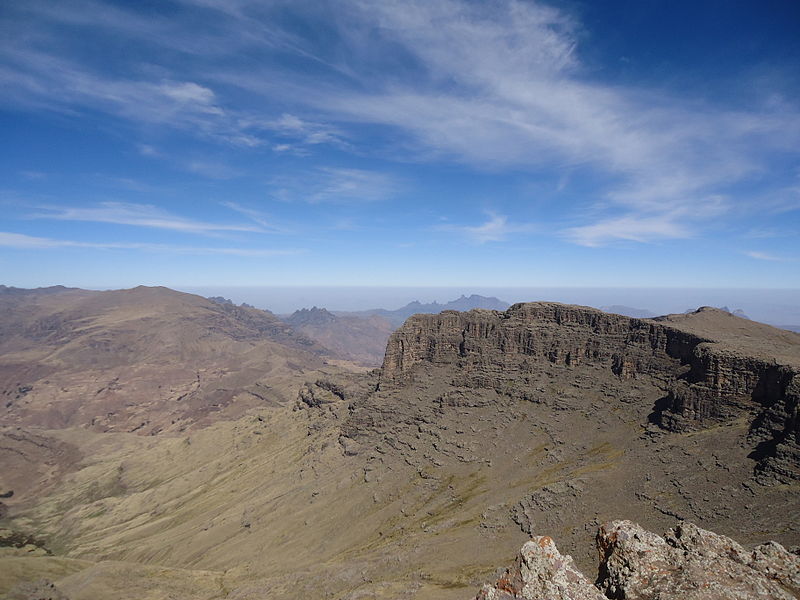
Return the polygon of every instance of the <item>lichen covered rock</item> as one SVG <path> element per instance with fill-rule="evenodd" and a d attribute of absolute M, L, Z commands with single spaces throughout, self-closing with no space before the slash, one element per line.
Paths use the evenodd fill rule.
<path fill-rule="evenodd" d="M 561 555 L 550 537 L 536 537 L 524 545 L 517 559 L 493 585 L 485 585 L 475 600 L 575 600 L 608 598 L 614 600 L 791 600 L 800 597 L 800 557 L 774 542 L 765 543 L 749 551 L 730 538 L 705 530 L 691 523 L 681 522 L 662 537 L 647 531 L 631 521 L 613 521 L 600 527 L 596 538 L 600 562 L 597 583 L 593 584 L 574 567 L 571 557 Z"/>
<path fill-rule="evenodd" d="M 485 585 L 475 600 L 512 600 L 517 599 L 534 600 L 538 599 L 557 600 L 602 600 L 604 597 L 583 574 L 578 571 L 569 555 L 561 555 L 551 537 L 537 536 L 523 546 L 516 560 L 492 586 Z"/>

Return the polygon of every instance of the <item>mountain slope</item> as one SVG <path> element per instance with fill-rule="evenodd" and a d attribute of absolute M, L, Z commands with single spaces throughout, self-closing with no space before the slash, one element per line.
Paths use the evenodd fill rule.
<path fill-rule="evenodd" d="M 216 418 L 216 413 L 239 414 L 249 406 L 283 396 L 268 391 L 284 380 L 293 381 L 303 370 L 321 367 L 325 351 L 265 311 L 221 305 L 200 297 L 161 288 L 141 288 L 103 292 L 70 289 L 18 291 L 0 293 L 0 396 L 4 401 L 0 422 L 4 425 L 31 425 L 54 428 L 80 425 L 100 431 L 138 431 L 145 433 L 181 429 Z M 273 381 L 268 388 L 258 384 L 266 376 Z"/>
<path fill-rule="evenodd" d="M 350 315 L 334 314 L 323 308 L 314 307 L 310 309 L 301 309 L 284 319 L 294 330 L 328 348 L 336 356 L 365 366 L 376 367 L 382 363 L 387 340 L 394 328 L 386 319 L 375 315 L 361 317 Z"/>
<path fill-rule="evenodd" d="M 359 375 L 316 372 L 299 390 L 296 404 L 261 404 L 236 421 L 224 420 L 176 437 L 94 432 L 72 428 L 45 432 L 55 441 L 81 451 L 81 467 L 31 502 L 9 499 L 10 526 L 37 534 L 59 558 L 97 563 L 55 581 L 75 600 L 94 600 L 113 588 L 115 597 L 144 598 L 154 565 L 173 583 L 173 597 L 280 598 L 467 598 L 532 535 L 552 535 L 587 574 L 597 564 L 593 536 L 602 522 L 625 518 L 662 532 L 681 517 L 749 544 L 772 538 L 788 546 L 800 542 L 798 491 L 792 447 L 792 401 L 800 336 L 742 323 L 736 317 L 707 311 L 659 320 L 632 319 L 583 307 L 533 302 L 506 310 L 415 316 L 391 337 L 382 371 Z M 46 573 L 49 558 L 20 557 L 29 573 Z M 209 584 L 202 593 L 190 583 L 198 570 Z M 759 440 L 775 442 L 757 454 Z"/>

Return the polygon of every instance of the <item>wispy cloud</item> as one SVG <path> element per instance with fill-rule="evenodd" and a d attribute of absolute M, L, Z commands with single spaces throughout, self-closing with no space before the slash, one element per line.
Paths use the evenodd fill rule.
<path fill-rule="evenodd" d="M 176 80 L 163 76 L 156 79 L 121 79 L 93 72 L 66 57 L 55 56 L 38 50 L 21 48 L 4 51 L 6 67 L 0 70 L 0 80 L 10 92 L 5 101 L 62 111 L 77 110 L 98 110 L 140 124 L 159 125 L 189 131 L 196 135 L 218 139 L 231 144 L 248 147 L 264 143 L 241 126 L 236 115 L 221 107 L 213 90 L 196 82 Z"/>
<path fill-rule="evenodd" d="M 304 153 L 308 147 L 328 143 L 343 147 L 342 133 L 335 127 L 286 113 L 275 118 L 267 108 L 245 108 L 235 101 L 222 101 L 214 87 L 216 81 L 208 77 L 209 64 L 223 64 L 248 52 L 257 56 L 284 51 L 318 61 L 297 36 L 272 23 L 271 12 L 275 7 L 262 3 L 206 2 L 186 0 L 171 8 L 168 14 L 124 8 L 93 0 L 76 0 L 68 5 L 35 0 L 11 8 L 6 16 L 15 25 L 4 27 L 5 39 L 0 42 L 0 80 L 6 91 L 0 102 L 35 110 L 45 109 L 76 116 L 89 111 L 105 113 L 144 127 L 156 125 L 247 149 L 268 143 L 273 135 L 280 139 L 270 143 L 279 150 Z M 112 69 L 102 67 L 103 62 L 86 60 L 81 49 L 82 40 L 97 35 L 118 39 L 127 49 L 136 48 L 161 57 L 167 49 L 180 66 L 172 69 L 159 59 L 157 65 L 127 59 L 140 53 L 124 51 L 107 63 L 120 62 Z M 161 157 L 151 144 L 139 144 L 142 154 Z M 181 10 L 181 3 L 190 19 L 177 18 L 173 9 Z M 69 39 L 58 35 L 59 27 L 72 29 Z"/>
<path fill-rule="evenodd" d="M 758 251 L 748 251 L 744 254 L 751 258 L 758 260 L 777 262 L 795 262 L 797 259 L 791 257 L 787 257 L 779 256 L 769 253 Z"/>
<path fill-rule="evenodd" d="M 32 180 L 39 180 L 46 179 L 48 175 L 46 173 L 39 171 L 26 170 L 19 173 L 27 179 Z"/>
<path fill-rule="evenodd" d="M 361 156 L 374 152 L 378 137 L 382 156 L 410 161 L 453 161 L 488 170 L 569 169 L 571 182 L 587 172 L 606 182 L 586 199 L 583 220 L 562 232 L 564 239 L 594 247 L 619 240 L 640 241 L 688 237 L 706 227 L 692 212 L 709 213 L 724 204 L 731 212 L 749 200 L 723 196 L 733 184 L 773 172 L 775 154 L 785 157 L 800 148 L 800 113 L 795 102 L 776 101 L 768 89 L 746 108 L 693 96 L 685 91 L 607 84 L 581 62 L 582 27 L 569 13 L 539 1 L 499 0 L 489 3 L 460 0 L 341 0 L 337 2 L 262 2 L 255 0 L 181 0 L 174 8 L 210 18 L 182 19 L 124 9 L 92 0 L 79 0 L 70 5 L 32 0 L 14 8 L 14 14 L 35 14 L 36 31 L 11 36 L 2 46 L 0 80 L 6 92 L 0 102 L 71 113 L 98 111 L 137 124 L 175 130 L 240 148 L 271 147 L 275 152 L 301 156 L 323 144 Z M 125 63 L 125 68 L 104 71 L 70 54 L 53 51 L 79 42 L 53 44 L 52 31 L 40 23 L 54 23 L 108 33 L 153 52 L 169 51 L 170 60 L 158 61 L 158 66 Z M 306 183 L 277 178 L 272 185 L 276 198 L 317 202 L 382 199 L 391 194 L 391 182 L 367 171 L 337 169 L 314 171 Z M 280 11 L 327 32 L 323 39 L 280 24 L 292 20 L 274 18 Z M 789 187 L 775 203 L 775 211 L 798 209 L 797 189 Z M 198 163 L 195 170 L 211 177 L 229 177 L 225 170 Z M 152 145 L 145 144 L 140 151 L 156 157 Z"/>
<path fill-rule="evenodd" d="M 676 215 L 668 213 L 648 216 L 635 214 L 600 221 L 592 224 L 564 229 L 562 235 L 576 244 L 591 247 L 595 247 L 607 244 L 614 241 L 631 241 L 645 243 L 677 238 L 686 238 L 692 235 L 690 228 L 679 221 Z"/>
<path fill-rule="evenodd" d="M 266 231 L 279 232 L 283 232 L 283 230 L 275 226 L 268 215 L 262 211 L 252 208 L 244 206 L 236 202 L 230 201 L 225 201 L 220 204 L 226 207 L 249 218 L 260 226 Z"/>
<path fill-rule="evenodd" d="M 169 213 L 156 206 L 139 204 L 116 202 L 103 202 L 96 206 L 88 207 L 72 207 L 44 206 L 40 208 L 40 212 L 32 213 L 30 218 L 107 223 L 171 230 L 185 233 L 200 234 L 215 234 L 221 232 L 263 232 L 264 228 L 248 225 L 211 223 L 190 219 Z"/>
<path fill-rule="evenodd" d="M 272 196 L 281 201 L 303 201 L 311 203 L 333 203 L 372 202 L 384 200 L 394 195 L 401 189 L 402 185 L 398 179 L 386 173 L 361 169 L 322 167 L 301 176 L 292 177 L 284 176 L 274 178 L 271 183 L 273 189 Z"/>
<path fill-rule="evenodd" d="M 137 147 L 138 152 L 143 156 L 152 157 L 162 157 L 163 155 L 157 148 L 149 144 L 138 144 Z"/>
<path fill-rule="evenodd" d="M 235 178 L 243 175 L 241 170 L 219 161 L 207 160 L 191 160 L 183 163 L 180 163 L 182 167 L 191 172 L 209 179 L 225 180 Z"/>
<path fill-rule="evenodd" d="M 532 233 L 540 230 L 535 224 L 525 223 L 510 223 L 507 216 L 490 213 L 487 220 L 482 224 L 475 226 L 447 224 L 436 226 L 435 229 L 439 231 L 445 231 L 457 233 L 466 237 L 474 243 L 483 244 L 489 242 L 497 242 L 506 241 L 512 234 Z"/>
<path fill-rule="evenodd" d="M 309 154 L 309 148 L 317 145 L 326 144 L 343 149 L 351 149 L 350 144 L 344 140 L 345 135 L 340 129 L 327 124 L 301 118 L 291 113 L 283 113 L 278 119 L 245 118 L 240 122 L 250 128 L 271 132 L 275 141 L 271 149 L 277 152 L 289 152 L 293 154 L 303 156 Z"/>
<path fill-rule="evenodd" d="M 455 0 L 370 3 L 354 0 L 347 5 L 361 20 L 361 28 L 398 47 L 422 68 L 412 82 L 378 78 L 368 91 L 332 91 L 316 108 L 354 121 L 397 127 L 417 143 L 421 157 L 433 153 L 488 169 L 553 167 L 590 168 L 614 177 L 615 183 L 588 200 L 594 204 L 596 216 L 566 237 L 583 244 L 601 245 L 615 239 L 643 240 L 686 236 L 689 228 L 702 229 L 702 222 L 692 220 L 690 208 L 705 211 L 718 208 L 721 189 L 770 168 L 766 159 L 773 152 L 787 152 L 800 143 L 800 116 L 794 107 L 783 105 L 777 108 L 765 104 L 747 111 L 730 109 L 666 91 L 606 85 L 588 77 L 574 51 L 578 42 L 577 27 L 563 12 L 532 2 L 467 3 Z M 627 225 L 645 227 L 640 233 L 624 232 Z M 343 31 L 343 36 L 358 37 L 361 31 Z"/>
<path fill-rule="evenodd" d="M 305 250 L 293 249 L 270 249 L 223 247 L 197 247 L 150 243 L 102 242 L 91 242 L 45 238 L 10 232 L 0 232 L 0 247 L 27 250 L 47 250 L 68 248 L 106 250 L 132 250 L 159 253 L 171 253 L 193 255 L 226 255 L 246 257 L 264 257 L 290 255 L 301 253 Z"/>

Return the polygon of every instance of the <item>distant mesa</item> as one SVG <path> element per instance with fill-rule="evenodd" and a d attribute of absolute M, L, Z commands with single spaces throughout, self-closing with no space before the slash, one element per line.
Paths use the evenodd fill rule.
<path fill-rule="evenodd" d="M 702 311 L 705 309 L 714 308 L 738 317 L 745 319 L 752 320 L 744 312 L 741 308 L 732 310 L 726 306 L 718 307 L 710 307 L 704 306 L 696 309 L 688 309 L 684 311 L 684 314 L 688 314 Z"/>
<path fill-rule="evenodd" d="M 611 305 L 607 306 L 602 306 L 601 310 L 608 313 L 618 314 L 634 318 L 651 318 L 657 316 L 656 314 L 646 309 L 635 308 L 623 305 Z"/>
<path fill-rule="evenodd" d="M 426 365 L 446 366 L 450 371 L 462 374 L 471 385 L 490 386 L 496 390 L 513 390 L 525 401 L 538 396 L 520 384 L 537 362 L 573 368 L 582 365 L 601 365 L 623 380 L 639 379 L 649 375 L 671 383 L 665 396 L 656 402 L 650 420 L 669 431 L 686 431 L 741 419 L 751 420 L 747 436 L 760 475 L 767 474 L 785 483 L 800 480 L 800 427 L 795 416 L 800 393 L 800 345 L 795 335 L 753 321 L 735 318 L 722 309 L 704 307 L 686 315 L 666 315 L 646 322 L 579 306 L 542 302 L 516 304 L 504 313 L 450 313 L 414 316 L 392 335 L 388 343 L 381 376 L 381 388 L 406 385 Z"/>
<path fill-rule="evenodd" d="M 304 308 L 296 311 L 284 320 L 294 327 L 299 327 L 305 325 L 319 325 L 336 321 L 337 317 L 326 309 L 314 306 L 310 309 Z"/>

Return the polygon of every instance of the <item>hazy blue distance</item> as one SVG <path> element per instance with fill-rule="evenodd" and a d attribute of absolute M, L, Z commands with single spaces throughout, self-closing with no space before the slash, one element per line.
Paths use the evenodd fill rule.
<path fill-rule="evenodd" d="M 555 301 L 597 307 L 620 305 L 649 310 L 656 314 L 680 313 L 703 306 L 727 306 L 730 310 L 741 309 L 752 319 L 777 325 L 800 325 L 800 290 L 689 289 L 599 288 L 526 288 L 442 287 L 218 287 L 186 288 L 182 291 L 208 296 L 222 295 L 238 303 L 244 302 L 280 314 L 290 313 L 300 308 L 324 307 L 330 310 L 355 311 L 376 308 L 396 309 L 412 301 L 445 303 L 462 295 L 477 294 L 496 297 L 510 303 L 530 301 Z"/>

